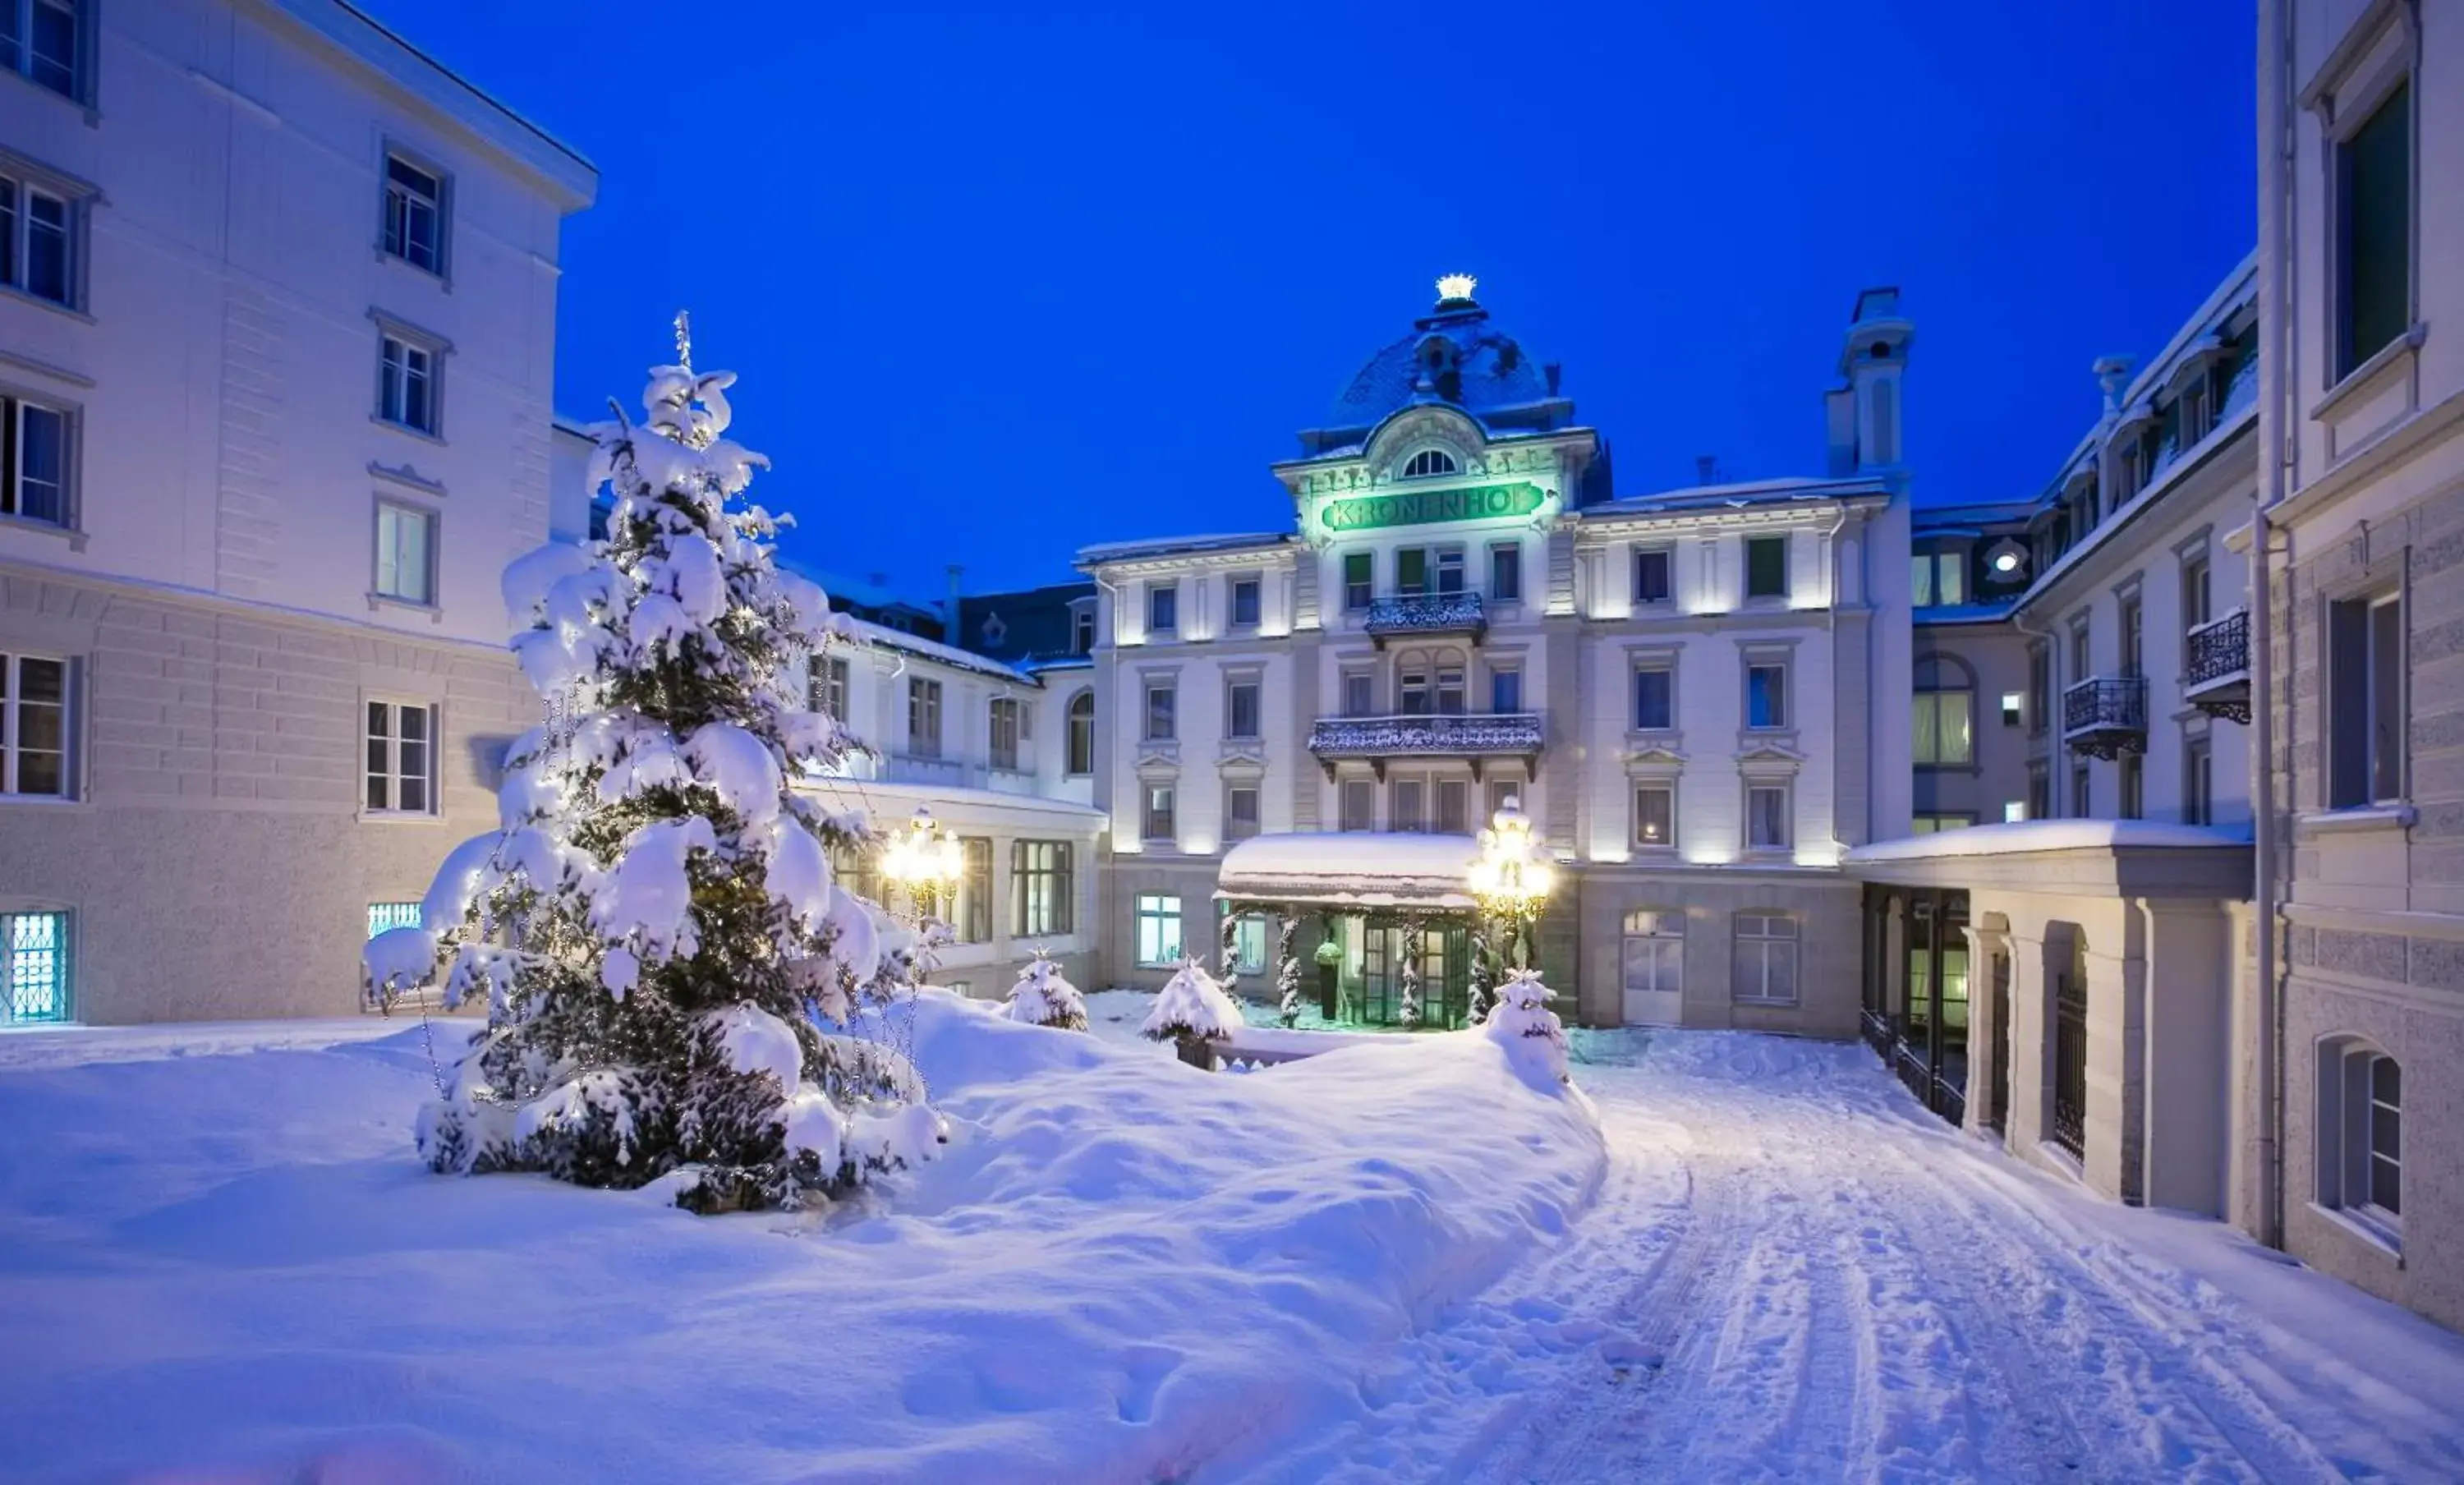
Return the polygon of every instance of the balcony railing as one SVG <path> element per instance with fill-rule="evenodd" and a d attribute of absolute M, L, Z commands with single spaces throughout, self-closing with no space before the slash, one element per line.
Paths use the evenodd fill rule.
<path fill-rule="evenodd" d="M 1369 604 L 1363 628 L 1381 647 L 1386 638 L 1400 635 L 1468 633 L 1477 638 L 1486 629 L 1482 595 L 1469 591 L 1399 595 L 1375 599 Z"/>
<path fill-rule="evenodd" d="M 1489 713 L 1485 714 L 1418 714 L 1318 719 L 1313 725 L 1309 749 L 1331 774 L 1336 761 L 1367 760 L 1381 772 L 1387 759 L 1419 757 L 1468 759 L 1476 769 L 1483 759 L 1514 756 L 1533 765 L 1545 740 L 1542 717 L 1535 713 Z"/>
<path fill-rule="evenodd" d="M 2188 663 L 2185 678 L 2185 698 L 2211 716 L 2245 723 L 2250 720 L 2249 616 L 2247 610 L 2237 610 L 2188 631 Z"/>
<path fill-rule="evenodd" d="M 2143 676 L 2098 676 L 2078 682 L 2064 691 L 2063 740 L 2073 750 L 2103 759 L 2118 758 L 2122 752 L 2144 752 L 2146 730 L 2146 681 Z"/>

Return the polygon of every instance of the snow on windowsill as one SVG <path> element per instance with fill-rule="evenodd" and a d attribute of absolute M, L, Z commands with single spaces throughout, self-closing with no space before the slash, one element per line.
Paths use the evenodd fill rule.
<path fill-rule="evenodd" d="M 2390 1231 L 2381 1225 L 2350 1210 L 2327 1207 L 2314 1201 L 2304 1204 L 2308 1209 L 2364 1244 L 2375 1253 L 2400 1270 L 2406 1266 L 2399 1233 Z"/>
<path fill-rule="evenodd" d="M 2409 805 L 2390 805 L 2352 808 L 2306 813 L 2298 817 L 2298 824 L 2305 831 L 2319 833 L 2408 829 L 2415 823 L 2418 814 Z"/>
<path fill-rule="evenodd" d="M 2249 846 L 2252 837 L 2247 828 L 2204 827 L 2140 820 L 2098 819 L 2061 819 L 1980 825 L 1855 847 L 1845 853 L 1843 864 L 1850 864 L 2080 850 L 2168 849 L 2209 849 Z"/>

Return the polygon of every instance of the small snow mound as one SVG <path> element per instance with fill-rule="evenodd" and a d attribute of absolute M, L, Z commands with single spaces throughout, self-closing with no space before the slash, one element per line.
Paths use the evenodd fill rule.
<path fill-rule="evenodd" d="M 1569 1082 L 1567 1035 L 1558 1017 L 1546 1007 L 1555 993 L 1542 982 L 1537 969 L 1515 969 L 1497 990 L 1498 1003 L 1477 1030 L 1504 1047 L 1518 1075 L 1528 1083 L 1544 1090 Z"/>

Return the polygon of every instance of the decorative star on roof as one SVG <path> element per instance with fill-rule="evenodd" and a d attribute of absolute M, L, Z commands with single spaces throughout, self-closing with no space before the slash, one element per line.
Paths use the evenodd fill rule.
<path fill-rule="evenodd" d="M 1436 282 L 1441 300 L 1468 300 L 1473 298 L 1477 285 L 1477 277 L 1468 274 L 1451 274 L 1441 277 Z"/>

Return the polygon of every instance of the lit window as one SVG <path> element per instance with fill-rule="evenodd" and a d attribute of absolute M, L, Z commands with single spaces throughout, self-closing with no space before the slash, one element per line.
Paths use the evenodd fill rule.
<path fill-rule="evenodd" d="M 1674 787 L 1665 784 L 1637 786 L 1635 796 L 1635 846 L 1643 849 L 1664 849 L 1674 846 Z"/>
<path fill-rule="evenodd" d="M 444 182 L 440 176 L 398 156 L 388 155 L 386 165 L 384 249 L 388 255 L 432 274 L 443 273 Z"/>
<path fill-rule="evenodd" d="M 6 1002 L 0 1005 L 0 1025 L 67 1021 L 71 1014 L 70 974 L 71 940 L 69 916 L 59 912 L 0 913 L 0 988 L 5 988 Z"/>
<path fill-rule="evenodd" d="M 381 499 L 376 508 L 375 592 L 382 598 L 421 606 L 434 606 L 434 516 L 430 512 Z"/>
<path fill-rule="evenodd" d="M 379 415 L 385 420 L 414 431 L 434 434 L 438 426 L 435 382 L 435 354 L 432 348 L 390 333 L 382 336 Z"/>
<path fill-rule="evenodd" d="M 434 710 L 425 704 L 369 701 L 367 705 L 365 809 L 371 813 L 428 814 L 436 810 Z"/>
<path fill-rule="evenodd" d="M 1141 966 L 1159 967 L 1176 965 L 1182 956 L 1181 922 L 1181 899 L 1177 895 L 1142 894 L 1136 898 L 1137 962 Z"/>
<path fill-rule="evenodd" d="M 984 943 L 992 939 L 992 870 L 993 841 L 983 837 L 961 837 L 960 842 L 961 865 L 951 920 L 952 930 L 957 942 Z"/>
<path fill-rule="evenodd" d="M 1914 666 L 1912 707 L 1913 762 L 1920 766 L 1965 766 L 1973 763 L 1974 693 L 1968 670 L 1958 662 L 1940 654 L 1922 657 Z"/>
<path fill-rule="evenodd" d="M 1249 914 L 1241 916 L 1235 922 L 1234 940 L 1235 955 L 1234 972 L 1239 975 L 1256 975 L 1265 971 L 1266 951 L 1266 920 L 1263 915 Z"/>
<path fill-rule="evenodd" d="M 1959 605 L 1966 602 L 1967 553 L 1965 547 L 1920 551 L 1913 555 L 1913 605 L 1918 608 Z"/>
<path fill-rule="evenodd" d="M 69 735 L 69 665 L 64 659 L 0 654 L 0 795 L 64 797 L 70 793 Z"/>
<path fill-rule="evenodd" d="M 1416 453 L 1407 462 L 1401 473 L 1401 477 L 1408 478 L 1429 477 L 1457 474 L 1460 468 L 1453 456 L 1443 450 L 1428 449 Z"/>
<path fill-rule="evenodd" d="M 1747 788 L 1748 849 L 1759 851 L 1787 850 L 1791 844 L 1791 828 L 1789 803 L 1790 789 L 1785 784 L 1755 784 Z"/>
<path fill-rule="evenodd" d="M 1073 920 L 1072 848 L 1068 842 L 1020 840 L 1012 843 L 1013 932 L 1020 937 L 1044 937 L 1071 933 Z"/>

